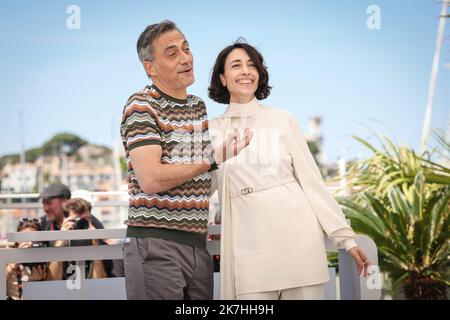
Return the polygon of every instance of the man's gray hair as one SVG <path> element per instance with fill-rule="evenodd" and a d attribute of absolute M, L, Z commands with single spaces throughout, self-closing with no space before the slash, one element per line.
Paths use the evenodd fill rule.
<path fill-rule="evenodd" d="M 172 21 L 168 20 L 164 20 L 159 23 L 150 25 L 142 32 L 138 40 L 137 45 L 137 53 L 142 64 L 144 61 L 148 61 L 152 62 L 154 59 L 154 53 L 155 49 L 153 45 L 155 40 L 164 33 L 174 30 L 176 30 L 182 33 Z"/>

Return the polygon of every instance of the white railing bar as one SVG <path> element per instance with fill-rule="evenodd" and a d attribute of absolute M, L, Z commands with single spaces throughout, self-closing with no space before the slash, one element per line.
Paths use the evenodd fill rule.
<path fill-rule="evenodd" d="M 128 192 L 126 191 L 85 191 L 87 192 L 77 190 L 72 192 L 72 194 L 77 194 L 77 193 L 90 195 L 93 196 L 121 196 L 125 195 L 128 196 Z M 11 199 L 32 198 L 37 198 L 39 197 L 39 193 L 25 193 L 23 194 L 12 193 L 8 194 L 0 194 L 0 199 Z M 336 191 L 340 190 L 341 187 L 330 186 L 325 188 L 330 191 Z"/>
<path fill-rule="evenodd" d="M 35 203 L 0 203 L 0 209 L 38 209 L 42 208 L 42 203 L 38 202 L 33 202 Z M 129 203 L 128 201 L 95 201 L 95 200 L 91 202 L 92 207 L 128 207 Z"/>
<path fill-rule="evenodd" d="M 7 238 L 9 242 L 39 241 L 73 240 L 103 239 L 111 239 L 126 238 L 126 228 L 118 228 L 116 229 L 106 229 L 84 230 L 74 230 L 52 231 L 43 231 L 21 232 L 13 232 L 7 234 Z"/>
<path fill-rule="evenodd" d="M 93 239 L 111 239 L 126 238 L 126 228 L 116 228 L 114 229 L 106 229 L 84 230 L 43 231 L 21 232 L 12 232 L 7 234 L 7 238 L 9 242 L 36 241 L 45 241 L 68 240 Z M 220 234 L 221 226 L 219 225 L 208 225 L 208 233 L 212 235 Z"/>
<path fill-rule="evenodd" d="M 88 194 L 94 196 L 105 196 L 124 195 L 128 195 L 128 191 L 95 191 L 93 192 L 89 191 L 85 192 L 76 190 L 71 193 L 83 193 Z M 25 198 L 35 198 L 39 197 L 39 193 L 29 193 L 19 194 L 16 193 L 12 194 L 0 194 L 0 199 L 6 199 Z"/>
<path fill-rule="evenodd" d="M 7 292 L 5 271 L 8 263 L 40 262 L 53 261 L 80 261 L 93 260 L 116 259 L 122 259 L 123 257 L 122 244 L 115 245 L 88 246 L 72 247 L 52 247 L 36 248 L 14 249 L 0 249 L 0 300 L 5 300 Z"/>

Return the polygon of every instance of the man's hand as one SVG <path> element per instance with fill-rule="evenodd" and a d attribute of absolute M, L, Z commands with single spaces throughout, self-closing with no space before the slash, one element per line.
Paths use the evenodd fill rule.
<path fill-rule="evenodd" d="M 70 216 L 64 219 L 60 229 L 61 231 L 66 230 L 74 230 L 75 224 L 75 217 Z M 67 246 L 68 242 L 67 240 L 56 240 L 54 246 L 57 247 L 62 247 Z"/>
<path fill-rule="evenodd" d="M 243 149 L 249 145 L 253 135 L 253 132 L 249 130 L 247 127 L 244 131 L 244 135 L 241 139 L 238 129 L 234 129 L 232 133 L 228 134 L 225 140 L 221 146 L 217 147 L 214 151 L 214 159 L 218 165 L 233 157 L 237 156 Z"/>
<path fill-rule="evenodd" d="M 370 265 L 370 263 L 367 257 L 363 251 L 359 246 L 356 246 L 352 248 L 347 252 L 353 257 L 357 266 L 357 271 L 358 275 L 361 275 L 361 272 L 364 271 L 364 277 L 368 276 L 367 275 L 367 270 Z"/>
<path fill-rule="evenodd" d="M 75 217 L 70 216 L 64 219 L 60 230 L 62 231 L 65 230 L 74 230 L 75 224 Z"/>

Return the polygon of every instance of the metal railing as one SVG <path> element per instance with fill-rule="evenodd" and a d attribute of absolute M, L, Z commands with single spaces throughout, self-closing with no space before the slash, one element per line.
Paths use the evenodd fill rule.
<path fill-rule="evenodd" d="M 123 258 L 122 245 L 117 243 L 112 245 L 65 247 L 27 248 L 23 249 L 0 249 L 0 299 L 6 299 L 6 282 L 5 271 L 7 263 L 45 262 L 50 261 L 77 261 L 77 266 L 83 266 L 84 261 L 92 260 L 119 259 Z M 85 279 L 82 272 L 79 278 L 80 286 L 76 290 L 67 285 L 67 281 L 40 281 L 24 284 L 24 297 L 44 299 L 100 299 L 105 298 L 105 286 L 112 290 L 116 295 L 109 298 L 115 299 L 125 297 L 124 279 L 113 278 L 105 279 Z M 329 239 L 326 239 L 326 248 L 330 251 L 338 251 L 339 276 L 336 276 L 336 270 L 329 268 L 331 281 L 325 285 L 326 298 L 330 299 L 361 300 L 381 299 L 381 288 L 371 288 L 368 284 L 368 279 L 357 275 L 355 265 L 352 258 L 345 250 L 336 248 Z M 17 232 L 7 234 L 10 242 L 30 241 L 46 241 L 92 239 L 125 239 L 125 229 L 100 229 L 98 230 L 83 230 L 61 231 Z M 359 236 L 356 242 L 363 248 L 372 264 L 378 265 L 377 249 L 373 240 L 366 236 Z M 220 255 L 220 240 L 212 240 L 207 242 L 207 249 L 211 255 Z M 214 274 L 214 299 L 219 299 L 220 279 L 219 272 Z M 209 235 L 220 235 L 220 225 L 208 226 Z M 27 295 L 27 286 L 35 286 L 34 293 L 38 292 L 38 296 Z M 335 291 L 338 284 L 339 290 Z"/>
<path fill-rule="evenodd" d="M 128 209 L 128 193 L 124 191 L 92 192 L 83 190 L 77 190 L 72 192 L 72 198 L 80 197 L 91 202 L 92 208 L 92 213 L 104 224 L 105 228 L 113 228 L 124 227 L 123 222 L 127 219 Z M 29 193 L 25 194 L 0 194 L 0 240 L 5 238 L 7 233 L 15 230 L 19 220 L 22 217 L 40 217 L 44 215 L 42 203 L 36 201 L 39 195 L 38 193 Z M 24 202 L 13 202 L 18 199 L 22 199 Z M 19 211 L 21 214 L 11 214 L 15 211 Z"/>
<path fill-rule="evenodd" d="M 123 222 L 127 219 L 128 211 L 128 200 L 129 196 L 127 191 L 92 192 L 84 190 L 76 190 L 72 192 L 72 198 L 80 197 L 91 202 L 92 208 L 92 213 L 104 224 L 105 228 L 119 228 L 124 226 Z M 36 201 L 39 196 L 39 193 L 27 193 L 25 194 L 0 194 L 0 241 L 5 238 L 7 234 L 15 229 L 21 217 L 32 217 L 36 218 L 44 215 L 43 207 L 41 203 Z M 11 214 L 15 210 L 21 211 L 20 217 Z M 210 208 L 219 208 L 219 206 L 214 206 L 214 198 L 211 198 L 211 204 Z M 326 187 L 331 192 L 338 190 L 338 187 Z M 24 202 L 12 202 L 21 198 Z M 27 201 L 25 200 L 32 200 L 32 202 Z M 109 210 L 104 210 L 105 207 Z"/>
<path fill-rule="evenodd" d="M 21 216 L 29 216 L 30 210 L 36 211 L 39 216 L 44 214 L 41 202 L 31 202 L 13 203 L 12 199 L 34 199 L 38 197 L 37 193 L 25 194 L 0 194 L 0 210 L 3 214 L 3 219 L 9 219 L 6 233 L 8 241 L 12 242 L 31 241 L 43 241 L 93 239 L 125 239 L 125 229 L 121 228 L 127 216 L 128 204 L 128 195 L 126 191 L 94 192 L 80 190 L 72 192 L 72 197 L 82 197 L 91 202 L 93 208 L 92 213 L 105 224 L 106 229 L 94 230 L 50 231 L 28 232 L 24 233 L 14 232 L 18 218 L 12 218 L 4 211 L 19 210 L 25 211 Z M 16 263 L 58 261 L 77 261 L 77 265 L 82 265 L 84 261 L 110 259 L 121 259 L 123 256 L 121 243 L 112 245 L 65 247 L 54 247 L 19 249 L 0 249 L 0 299 L 6 298 L 5 267 L 7 263 Z M 330 240 L 326 238 L 326 245 L 327 251 L 338 251 L 339 275 L 333 268 L 329 268 L 331 282 L 326 284 L 326 296 L 330 299 L 381 299 L 381 288 L 369 286 L 366 278 L 359 277 L 356 273 L 356 268 L 352 258 L 342 249 L 337 249 Z M 83 272 L 79 279 L 83 284 L 80 289 L 70 291 L 66 290 L 66 281 L 41 281 L 29 283 L 24 283 L 24 293 L 28 287 L 34 286 L 43 290 L 48 293 L 55 292 L 61 293 L 54 298 L 87 299 L 102 299 L 98 293 L 109 284 L 121 293 L 118 297 L 124 297 L 124 281 L 117 282 L 117 278 L 101 279 L 84 279 Z M 366 236 L 359 235 L 357 242 L 363 249 L 373 265 L 378 266 L 378 259 L 377 248 L 373 240 Z M 220 255 L 220 240 L 212 240 L 207 243 L 208 252 L 213 255 Z M 214 297 L 218 300 L 220 284 L 219 274 L 215 273 Z M 208 226 L 209 235 L 220 235 L 220 225 Z M 113 208 L 115 211 L 106 215 L 102 209 L 106 207 Z M 101 283 L 103 287 L 91 285 Z M 1 203 L 2 199 L 6 200 L 6 203 Z"/>

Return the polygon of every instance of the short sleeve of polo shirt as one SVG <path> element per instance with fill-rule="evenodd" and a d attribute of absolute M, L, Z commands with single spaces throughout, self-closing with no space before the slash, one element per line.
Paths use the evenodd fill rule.
<path fill-rule="evenodd" d="M 125 105 L 121 125 L 121 130 L 122 138 L 128 149 L 130 151 L 138 147 L 148 145 L 161 145 L 161 130 L 158 125 L 157 118 L 159 118 L 149 102 L 139 99 L 132 99 Z"/>

